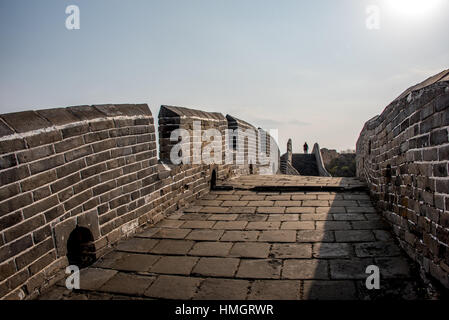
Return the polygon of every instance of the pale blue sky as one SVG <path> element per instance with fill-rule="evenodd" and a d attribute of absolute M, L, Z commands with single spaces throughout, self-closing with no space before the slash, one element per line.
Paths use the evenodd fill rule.
<path fill-rule="evenodd" d="M 158 1 L 130 0 L 44 0 L 38 1 L 16 0 L 0 0 L 0 113 L 75 105 L 113 103 L 148 103 L 156 118 L 160 104 L 177 105 L 230 114 L 267 129 L 278 128 L 282 152 L 288 138 L 292 137 L 294 152 L 298 151 L 306 139 L 310 145 L 318 141 L 322 147 L 341 149 L 353 148 L 364 122 L 382 111 L 386 105 L 408 87 L 444 69 L 449 68 L 449 1 L 443 1 L 438 7 L 419 16 L 410 16 L 391 9 L 385 2 L 394 0 L 316 0 L 312 1 L 216 0 L 162 0 Z M 65 28 L 65 8 L 72 4 L 78 5 L 81 13 L 81 29 L 70 31 Z M 374 3 L 381 8 L 380 30 L 373 31 L 366 28 L 366 7 Z"/>

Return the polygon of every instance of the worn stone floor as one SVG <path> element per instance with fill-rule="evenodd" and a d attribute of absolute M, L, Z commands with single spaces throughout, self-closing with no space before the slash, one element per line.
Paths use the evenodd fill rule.
<path fill-rule="evenodd" d="M 39 299 L 253 299 L 430 299 L 429 287 L 421 281 L 412 262 L 408 260 L 393 239 L 387 226 L 374 209 L 366 192 L 355 188 L 364 186 L 357 179 L 339 178 L 274 176 L 248 176 L 230 180 L 226 184 L 235 189 L 212 191 L 188 208 L 170 215 L 158 224 L 131 238 L 120 242 L 114 250 L 88 268 L 81 270 L 81 289 L 74 291 L 66 289 L 62 281 Z M 367 265 L 377 265 L 381 270 L 380 290 L 367 290 L 365 284 Z M 306 191 L 307 186 L 324 187 L 319 191 Z M 287 186 L 292 188 L 286 191 L 276 191 L 277 186 Z M 326 187 L 341 187 L 341 191 L 327 191 Z M 266 191 L 253 191 L 256 186 L 268 187 Z"/>

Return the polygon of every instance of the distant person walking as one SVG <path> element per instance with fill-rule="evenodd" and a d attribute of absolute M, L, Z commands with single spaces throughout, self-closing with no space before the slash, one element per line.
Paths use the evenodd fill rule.
<path fill-rule="evenodd" d="M 304 152 L 306 155 L 308 152 L 308 145 L 306 141 L 303 146 Z"/>

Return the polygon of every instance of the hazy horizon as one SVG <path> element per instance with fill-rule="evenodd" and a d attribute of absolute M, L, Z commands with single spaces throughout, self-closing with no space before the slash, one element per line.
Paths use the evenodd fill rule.
<path fill-rule="evenodd" d="M 316 141 L 323 148 L 342 150 L 352 149 L 365 122 L 381 112 L 393 100 L 409 87 L 449 67 L 449 42 L 446 37 L 449 26 L 449 1 L 428 0 L 439 3 L 427 10 L 418 7 L 415 11 L 392 7 L 386 0 L 324 0 L 311 2 L 287 0 L 281 2 L 255 1 L 196 0 L 189 2 L 136 0 L 125 2 L 117 0 L 78 1 L 52 0 L 37 2 L 14 0 L 1 0 L 0 5 L 0 113 L 80 105 L 115 103 L 148 103 L 156 121 L 160 105 L 174 105 L 232 115 L 264 129 L 279 129 L 280 152 L 285 152 L 287 139 L 292 138 L 294 152 L 301 152 L 305 140 L 311 148 Z M 80 30 L 67 30 L 65 8 L 70 5 L 80 6 Z M 379 30 L 369 30 L 366 25 L 369 5 L 376 5 L 380 10 Z"/>

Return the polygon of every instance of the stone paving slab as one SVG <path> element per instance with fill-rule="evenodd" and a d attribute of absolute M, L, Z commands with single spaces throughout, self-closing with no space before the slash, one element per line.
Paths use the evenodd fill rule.
<path fill-rule="evenodd" d="M 410 278 L 411 274 L 410 266 L 407 260 L 403 257 L 389 257 L 387 258 L 375 258 L 375 264 L 379 266 L 381 274 L 383 278 Z"/>
<path fill-rule="evenodd" d="M 245 228 L 248 223 L 247 221 L 220 221 L 216 223 L 213 228 L 215 229 L 234 230 L 241 230 L 245 229 Z"/>
<path fill-rule="evenodd" d="M 218 241 L 223 235 L 225 231 L 223 230 L 210 230 L 206 229 L 208 230 L 192 230 L 185 239 L 189 240 L 206 241 Z"/>
<path fill-rule="evenodd" d="M 299 214 L 270 214 L 268 218 L 268 221 L 282 221 L 280 222 L 289 221 L 299 221 Z"/>
<path fill-rule="evenodd" d="M 80 289 L 85 290 L 89 290 L 94 291 L 99 289 L 103 284 L 116 275 L 118 271 L 98 268 L 87 268 L 80 271 Z"/>
<path fill-rule="evenodd" d="M 281 224 L 281 222 L 269 221 L 271 222 L 248 222 L 247 226 L 246 227 L 247 230 L 277 230 L 280 228 Z"/>
<path fill-rule="evenodd" d="M 299 242 L 306 242 L 311 243 L 320 242 L 334 242 L 335 240 L 334 232 L 330 231 L 316 230 L 299 230 L 296 235 L 296 241 Z"/>
<path fill-rule="evenodd" d="M 335 231 L 335 237 L 337 242 L 360 242 L 375 241 L 374 235 L 372 231 L 370 230 L 338 230 L 340 231 Z"/>
<path fill-rule="evenodd" d="M 364 185 L 355 179 L 343 178 L 275 176 L 245 176 L 226 182 L 235 190 L 218 190 L 212 191 L 185 209 L 175 212 L 156 224 L 129 238 L 118 242 L 114 249 L 89 267 L 81 271 L 81 289 L 74 291 L 66 289 L 62 280 L 39 299 L 214 299 L 220 300 L 265 299 L 381 299 L 386 297 L 396 299 L 425 299 L 425 286 L 419 278 L 414 266 L 394 241 L 388 226 L 372 206 L 367 193 L 358 189 Z M 381 289 L 374 292 L 366 289 L 364 282 L 368 275 L 365 271 L 368 265 L 378 265 L 381 275 Z M 291 188 L 296 186 L 344 187 L 338 191 L 275 190 L 278 186 Z M 259 187 L 267 187 L 265 191 L 253 191 Z"/>
<path fill-rule="evenodd" d="M 268 219 L 269 215 L 267 214 L 240 214 L 235 220 L 241 221 L 256 222 L 266 222 Z M 246 228 L 247 229 L 252 229 L 248 226 L 250 226 L 250 224 L 249 222 Z M 272 222 L 274 221 L 269 221 Z"/>
<path fill-rule="evenodd" d="M 189 253 L 190 255 L 201 256 L 227 256 L 232 247 L 233 244 L 230 242 L 197 242 Z"/>
<path fill-rule="evenodd" d="M 296 236 L 297 232 L 294 230 L 275 230 L 271 231 L 262 231 L 260 235 L 259 236 L 259 241 L 270 242 L 296 242 Z"/>
<path fill-rule="evenodd" d="M 164 228 L 160 228 L 160 230 L 153 235 L 149 236 L 153 238 L 166 239 L 183 239 L 188 234 L 190 230 L 188 229 L 182 229 Z"/>
<path fill-rule="evenodd" d="M 246 258 L 268 258 L 270 252 L 271 244 L 267 243 L 262 243 L 258 242 L 254 243 L 248 242 L 241 242 L 239 243 L 235 243 L 232 248 L 230 252 L 231 257 L 232 256 Z"/>
<path fill-rule="evenodd" d="M 310 244 L 283 243 L 281 244 L 273 244 L 270 256 L 274 258 L 282 259 L 297 258 L 312 258 L 312 245 Z"/>
<path fill-rule="evenodd" d="M 313 258 L 347 258 L 351 257 L 352 253 L 352 246 L 347 243 L 314 243 L 313 246 Z"/>
<path fill-rule="evenodd" d="M 116 259 L 110 259 L 108 254 L 105 258 L 107 264 L 105 265 L 100 262 L 96 265 L 99 267 L 107 267 L 111 269 L 122 271 L 135 272 L 147 272 L 151 267 L 159 258 L 158 256 L 143 254 L 139 254 L 127 253 L 123 255 Z"/>
<path fill-rule="evenodd" d="M 195 241 L 185 240 L 181 240 L 163 239 L 152 249 L 151 253 L 160 254 L 178 254 L 183 255 L 190 251 L 191 248 L 195 245 Z"/>
<path fill-rule="evenodd" d="M 300 297 L 300 288 L 301 284 L 300 281 L 284 280 L 277 280 L 273 281 L 267 280 L 256 280 L 252 286 L 251 291 L 249 298 L 251 300 L 298 300 Z"/>
<path fill-rule="evenodd" d="M 365 187 L 364 183 L 358 179 L 354 178 L 317 177 L 284 175 L 277 175 L 275 179 L 271 176 L 266 176 L 262 175 L 258 176 L 250 175 L 252 176 L 242 176 L 231 179 L 222 183 L 225 185 L 237 187 L 243 189 L 251 189 L 255 187 L 271 186 L 272 187 L 296 187 L 301 186 L 338 187 L 350 189 L 356 187 Z"/>
<path fill-rule="evenodd" d="M 147 297 L 167 299 L 189 299 L 193 298 L 196 293 L 199 286 L 204 279 L 192 277 L 169 276 L 164 275 L 157 278 L 157 280 L 143 293 Z"/>
<path fill-rule="evenodd" d="M 240 259 L 232 258 L 216 258 L 202 257 L 198 262 L 194 268 L 193 273 L 203 276 L 222 277 L 232 278 L 234 275 L 240 263 Z"/>
<path fill-rule="evenodd" d="M 236 275 L 237 278 L 256 279 L 276 279 L 280 278 L 281 268 L 282 263 L 281 260 L 267 259 L 249 259 L 247 260 L 242 260 Z"/>
<path fill-rule="evenodd" d="M 289 279 L 329 279 L 329 274 L 328 261 L 324 260 L 312 259 L 302 259 L 300 260 L 292 259 L 290 260 L 285 260 L 284 263 L 282 273 L 282 278 Z"/>
<path fill-rule="evenodd" d="M 118 273 L 104 284 L 99 290 L 100 291 L 112 293 L 127 294 L 141 296 L 149 286 L 152 284 L 156 277 L 145 276 L 141 276 L 133 274 L 122 273 Z"/>
<path fill-rule="evenodd" d="M 197 293 L 194 297 L 194 299 L 201 300 L 245 300 L 247 297 L 248 289 L 251 285 L 249 281 L 245 280 L 223 279 L 209 278 L 203 281 Z"/>
<path fill-rule="evenodd" d="M 303 290 L 302 299 L 309 300 L 353 300 L 357 299 L 356 284 L 352 281 L 335 281 L 313 280 L 304 281 L 304 286 Z"/>
<path fill-rule="evenodd" d="M 367 275 L 365 271 L 367 267 L 374 264 L 372 259 L 366 258 L 364 259 L 348 259 L 344 260 L 336 259 L 330 261 L 330 274 L 332 279 L 366 279 Z"/>
<path fill-rule="evenodd" d="M 224 232 L 224 234 L 221 239 L 223 241 L 237 242 L 242 241 L 255 241 L 258 239 L 260 232 L 258 231 L 236 231 L 228 230 Z"/>
<path fill-rule="evenodd" d="M 117 245 L 116 249 L 120 251 L 130 252 L 137 253 L 148 253 L 158 244 L 159 240 L 155 239 L 136 238 L 132 238 L 124 241 L 122 241 Z"/>
<path fill-rule="evenodd" d="M 151 268 L 151 272 L 156 273 L 165 274 L 188 275 L 190 274 L 193 268 L 198 262 L 198 258 L 194 257 L 178 256 L 164 256 L 159 259 Z"/>

